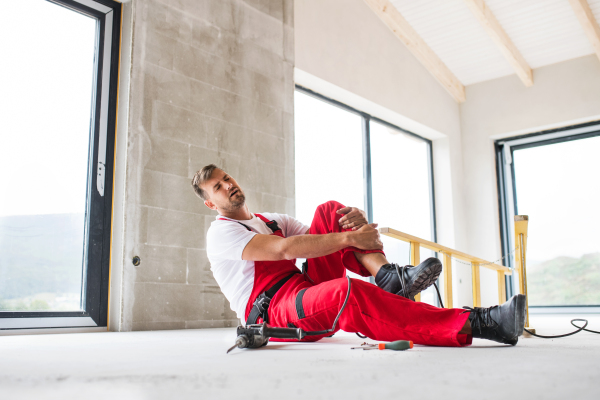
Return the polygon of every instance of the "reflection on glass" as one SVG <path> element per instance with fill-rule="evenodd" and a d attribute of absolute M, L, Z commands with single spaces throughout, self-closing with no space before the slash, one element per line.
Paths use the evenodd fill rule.
<path fill-rule="evenodd" d="M 0 46 L 4 62 L 0 63 L 0 120 L 2 124 L 0 135 L 0 269 L 0 311 L 68 311 L 81 309 L 82 275 L 86 195 L 96 27 L 96 20 L 52 3 L 41 0 L 21 0 L 14 2 L 5 2 L 0 17 Z"/>
<path fill-rule="evenodd" d="M 362 138 L 361 118 L 357 115 L 299 92 L 295 92 L 295 164 L 296 186 L 296 218 L 308 225 L 311 223 L 315 210 L 318 205 L 330 200 L 335 200 L 345 205 L 364 209 Z"/>
<path fill-rule="evenodd" d="M 600 180 L 597 175 L 600 170 L 600 136 L 555 144 L 517 150 L 513 154 L 517 204 L 517 213 L 529 216 L 530 220 L 528 236 L 527 273 L 529 305 L 600 305 L 600 210 L 598 206 L 600 197 Z"/>
<path fill-rule="evenodd" d="M 373 213 L 375 222 L 381 227 L 389 227 L 428 240 L 432 239 L 431 225 L 429 181 L 428 146 L 426 142 L 385 125 L 371 121 L 370 127 L 371 141 Z M 408 243 L 384 237 L 384 250 L 389 261 L 403 265 L 410 264 L 410 248 Z M 433 304 L 434 299 L 432 289 L 422 293 L 422 301 Z M 433 256 L 431 252 L 425 249 L 421 249 L 421 260 Z"/>
<path fill-rule="evenodd" d="M 361 117 L 320 100 L 299 92 L 295 92 L 295 142 L 296 218 L 310 226 L 317 205 L 330 200 L 335 200 L 345 205 L 364 209 L 362 137 Z M 358 275 L 348 272 L 355 279 Z M 304 260 L 300 259 L 296 262 L 300 265 Z"/>

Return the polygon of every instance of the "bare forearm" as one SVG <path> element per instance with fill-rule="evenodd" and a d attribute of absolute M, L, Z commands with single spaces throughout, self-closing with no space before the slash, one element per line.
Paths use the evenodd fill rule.
<path fill-rule="evenodd" d="M 376 224 L 368 224 L 355 231 L 317 235 L 303 235 L 284 238 L 275 235 L 257 234 L 249 241 L 242 253 L 242 259 L 250 261 L 270 261 L 299 258 L 314 258 L 328 255 L 347 247 L 356 247 L 363 250 L 382 249 L 383 245 L 379 239 L 379 234 L 376 229 Z"/>
<path fill-rule="evenodd" d="M 306 258 L 314 258 L 328 255 L 347 247 L 353 246 L 352 232 L 344 232 L 340 233 L 334 233 L 318 235 L 303 235 L 287 238 L 282 241 L 282 252 L 285 259 Z"/>

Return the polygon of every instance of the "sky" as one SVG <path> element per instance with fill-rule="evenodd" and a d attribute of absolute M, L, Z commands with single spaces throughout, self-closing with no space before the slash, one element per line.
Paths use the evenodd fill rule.
<path fill-rule="evenodd" d="M 88 155 L 95 50 L 96 20 L 44 0 L 3 1 L 0 17 L 0 46 L 3 60 L 0 64 L 0 85 L 2 92 L 0 104 L 0 216 L 64 213 L 81 213 L 85 211 Z"/>
<path fill-rule="evenodd" d="M 580 257 L 581 255 L 600 251 L 600 156 L 600 136 L 525 149 L 515 151 L 513 156 L 517 191 L 517 213 L 529 216 L 528 233 L 528 259 L 532 261 L 544 261 L 560 256 Z"/>

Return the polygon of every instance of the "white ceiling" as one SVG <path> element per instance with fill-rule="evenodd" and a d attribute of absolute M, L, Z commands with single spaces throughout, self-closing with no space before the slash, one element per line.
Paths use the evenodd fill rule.
<path fill-rule="evenodd" d="M 514 70 L 462 0 L 390 0 L 408 22 L 464 85 L 467 85 L 513 74 Z M 535 68 L 595 53 L 571 7 L 568 0 L 484 0 L 531 68 Z M 597 21 L 600 21 L 600 0 L 587 0 Z"/>

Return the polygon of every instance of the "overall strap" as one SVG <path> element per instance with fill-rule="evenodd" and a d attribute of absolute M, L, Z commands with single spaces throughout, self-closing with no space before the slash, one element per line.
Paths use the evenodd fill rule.
<path fill-rule="evenodd" d="M 228 221 L 236 222 L 245 227 L 248 231 L 252 231 L 252 229 L 246 225 L 238 221 L 229 219 L 218 218 L 219 220 L 223 220 Z"/>
<path fill-rule="evenodd" d="M 263 221 L 272 231 L 274 233 L 281 230 L 278 226 L 277 222 L 273 220 L 271 221 L 270 221 L 260 214 L 256 213 L 255 215 Z"/>
<path fill-rule="evenodd" d="M 280 288 L 288 281 L 300 271 L 296 271 L 285 277 L 279 281 L 269 289 L 258 296 L 254 303 L 252 308 L 249 314 L 246 322 L 246 326 L 256 324 L 259 317 L 262 317 L 264 322 L 268 322 L 268 310 L 271 300 L 275 295 Z"/>

